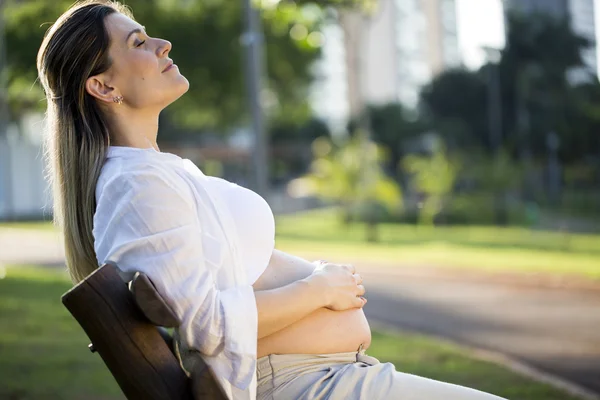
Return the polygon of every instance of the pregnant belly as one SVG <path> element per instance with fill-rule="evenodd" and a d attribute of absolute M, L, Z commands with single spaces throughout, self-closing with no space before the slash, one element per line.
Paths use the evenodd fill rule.
<path fill-rule="evenodd" d="M 365 350 L 371 344 L 371 331 L 367 320 L 362 309 L 356 309 L 344 311 L 332 311 L 324 308 L 316 311 L 284 329 L 259 340 L 257 349 L 259 358 L 271 354 L 321 354 L 356 351 L 362 343 Z"/>
<path fill-rule="evenodd" d="M 362 345 L 365 349 L 371 344 L 371 333 L 369 325 L 362 309 L 355 309 L 344 311 L 333 311 L 325 308 L 321 308 L 282 330 L 258 340 L 257 349 L 258 358 L 271 354 L 323 354 L 356 351 Z M 255 290 L 266 290 L 284 286 L 290 283 L 308 277 L 313 271 L 316 266 L 306 261 L 278 251 L 274 251 L 272 260 L 265 271 L 254 285 Z"/>

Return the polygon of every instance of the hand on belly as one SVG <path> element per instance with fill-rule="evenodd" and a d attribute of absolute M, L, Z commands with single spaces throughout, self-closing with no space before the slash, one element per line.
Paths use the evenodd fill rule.
<path fill-rule="evenodd" d="M 371 343 L 371 333 L 369 325 L 362 309 L 358 308 L 344 311 L 334 311 L 327 308 L 321 308 L 282 330 L 258 340 L 258 358 L 271 354 L 321 354 L 356 351 L 362 343 L 365 350 Z M 305 278 L 313 273 L 315 265 L 296 257 L 275 250 L 273 256 L 267 268 L 254 285 L 255 290 L 266 290 L 283 286 L 295 281 Z"/>
<path fill-rule="evenodd" d="M 314 312 L 301 320 L 274 334 L 263 338 L 258 341 L 258 358 L 271 354 L 321 354 L 356 351 L 362 343 L 365 350 L 370 345 L 371 339 L 370 327 L 362 309 L 355 309 L 344 311 L 333 311 L 323 308 Z"/>

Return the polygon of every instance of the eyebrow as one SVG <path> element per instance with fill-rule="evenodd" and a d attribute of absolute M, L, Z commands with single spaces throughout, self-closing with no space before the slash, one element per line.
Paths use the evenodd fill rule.
<path fill-rule="evenodd" d="M 145 31 L 145 27 L 143 25 L 142 28 L 143 29 L 138 28 L 134 29 L 128 33 L 128 34 L 125 40 L 127 42 L 129 40 L 130 36 L 136 33 L 140 33 L 144 32 L 141 30 L 144 29 Z"/>

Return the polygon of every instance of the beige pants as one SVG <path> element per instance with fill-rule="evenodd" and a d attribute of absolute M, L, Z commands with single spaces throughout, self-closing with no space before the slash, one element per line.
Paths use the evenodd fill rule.
<path fill-rule="evenodd" d="M 360 399 L 371 400 L 381 399 L 416 400 L 498 400 L 502 398 L 464 387 L 436 381 L 396 371 L 392 363 L 381 363 L 376 359 L 367 355 L 362 351 L 355 352 L 315 355 L 292 354 L 286 355 L 270 355 L 258 359 L 257 374 L 258 381 L 257 400 L 297 400 L 305 399 L 356 400 Z"/>

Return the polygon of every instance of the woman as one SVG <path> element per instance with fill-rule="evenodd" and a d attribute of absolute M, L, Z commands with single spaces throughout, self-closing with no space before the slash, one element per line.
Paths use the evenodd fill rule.
<path fill-rule="evenodd" d="M 318 266 L 274 249 L 274 220 L 268 204 L 253 192 L 217 178 L 207 177 L 188 160 L 160 151 L 156 143 L 159 112 L 186 92 L 190 85 L 170 58 L 171 43 L 149 36 L 121 4 L 95 0 L 74 5 L 48 30 L 39 52 L 37 62 L 39 77 L 47 95 L 49 127 L 47 154 L 54 188 L 56 220 L 64 231 L 67 265 L 74 282 L 78 282 L 106 261 L 116 263 L 124 280 L 129 280 L 136 270 L 147 274 L 182 323 L 177 332 L 184 365 L 190 367 L 198 353 L 212 367 L 229 398 L 249 398 L 414 399 L 491 399 L 496 397 L 469 389 L 396 372 L 391 364 L 382 364 L 364 353 L 371 341 L 370 329 L 363 312 L 365 290 L 361 278 L 351 266 L 322 263 Z"/>

